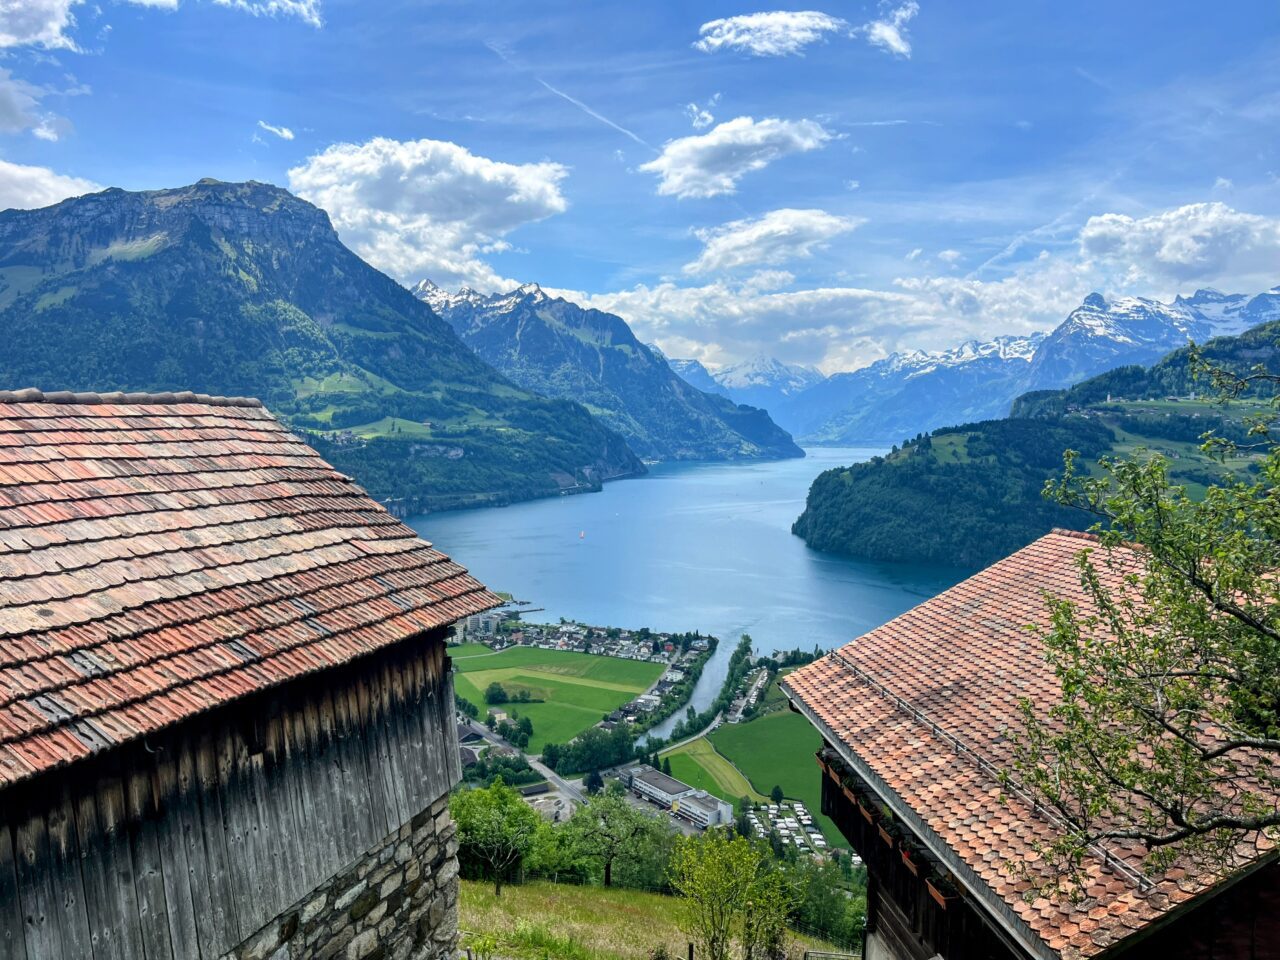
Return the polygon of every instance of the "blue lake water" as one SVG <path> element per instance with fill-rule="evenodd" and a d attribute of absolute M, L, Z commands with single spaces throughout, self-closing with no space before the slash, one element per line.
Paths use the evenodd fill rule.
<path fill-rule="evenodd" d="M 802 509 L 811 480 L 825 469 L 866 459 L 884 450 L 867 448 L 814 448 L 801 460 L 737 464 L 662 464 L 646 477 L 607 484 L 601 493 L 530 502 L 507 507 L 431 514 L 409 520 L 414 528 L 489 585 L 546 610 L 528 618 L 551 623 L 561 616 L 594 624 L 673 631 L 697 630 L 720 637 L 721 645 L 694 693 L 699 710 L 713 700 L 723 680 L 726 662 L 741 633 L 750 634 L 758 651 L 835 646 L 863 633 L 957 582 L 967 571 L 948 568 L 862 562 L 811 551 L 789 528 Z"/>

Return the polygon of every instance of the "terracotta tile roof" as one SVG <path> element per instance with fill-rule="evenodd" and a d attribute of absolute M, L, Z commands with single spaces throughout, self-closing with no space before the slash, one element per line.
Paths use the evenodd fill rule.
<path fill-rule="evenodd" d="M 0 391 L 0 787 L 145 735 L 239 697 L 351 659 L 500 603 L 461 567 L 427 544 L 286 430 L 255 400 L 179 394 L 49 394 Z"/>
<path fill-rule="evenodd" d="M 1060 698 L 1060 688 L 1029 625 L 1047 626 L 1046 593 L 1090 607 L 1075 560 L 1095 539 L 1086 534 L 1058 530 L 786 678 L 782 686 L 843 754 L 857 758 L 873 788 L 894 795 L 915 817 L 921 838 L 949 849 L 959 877 L 985 889 L 989 905 L 1014 921 L 1038 953 L 1071 958 L 1091 957 L 1215 884 L 1216 878 L 1177 868 L 1141 887 L 1135 880 L 1142 849 L 1110 846 L 1085 865 L 1089 876 L 1084 901 L 1023 899 L 1033 882 L 1018 871 L 1023 863 L 1036 867 L 1035 843 L 1056 836 L 1061 826 L 998 781 L 999 771 L 1013 771 L 1012 745 L 1004 731 L 1019 724 L 1017 705 L 1021 696 L 1046 705 Z M 1123 567 L 1099 563 L 1099 574 L 1117 587 Z M 1103 854 L 1118 861 L 1108 866 Z"/>

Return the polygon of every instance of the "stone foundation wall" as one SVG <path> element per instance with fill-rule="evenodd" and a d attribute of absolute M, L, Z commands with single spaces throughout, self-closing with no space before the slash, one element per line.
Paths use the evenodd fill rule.
<path fill-rule="evenodd" d="M 223 960 L 444 960 L 454 955 L 458 939 L 457 902 L 459 888 L 456 829 L 449 816 L 447 794 L 345 869 L 226 954 Z"/>

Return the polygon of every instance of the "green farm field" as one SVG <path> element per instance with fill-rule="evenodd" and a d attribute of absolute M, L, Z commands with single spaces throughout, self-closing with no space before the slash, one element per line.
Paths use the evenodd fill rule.
<path fill-rule="evenodd" d="M 733 804 L 744 795 L 757 802 L 765 802 L 767 797 L 752 789 L 752 785 L 736 767 L 717 752 L 709 740 L 703 737 L 661 754 L 662 759 L 670 759 L 673 776 L 695 788 L 702 789 Z"/>
<path fill-rule="evenodd" d="M 822 739 L 804 717 L 788 711 L 778 711 L 744 723 L 723 725 L 712 733 L 709 738 L 717 751 L 747 777 L 756 791 L 767 795 L 775 784 L 781 786 L 787 798 L 802 801 L 813 814 L 829 844 L 845 847 L 847 843 L 829 819 L 820 815 L 821 803 L 821 776 L 814 757 Z"/>
<path fill-rule="evenodd" d="M 538 752 L 546 742 L 564 743 L 598 722 L 603 716 L 647 690 L 661 674 L 663 665 L 569 652 L 517 647 L 494 653 L 479 644 L 449 647 L 456 671 L 455 685 L 458 695 L 475 704 L 483 715 L 488 709 L 515 710 L 531 719 L 535 730 L 529 745 L 530 752 Z M 483 692 L 491 683 L 498 682 L 512 695 L 523 689 L 538 703 L 510 704 L 491 709 L 484 701 Z"/>

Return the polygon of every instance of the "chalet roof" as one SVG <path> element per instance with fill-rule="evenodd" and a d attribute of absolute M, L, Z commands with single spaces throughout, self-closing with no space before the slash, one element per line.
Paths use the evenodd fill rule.
<path fill-rule="evenodd" d="M 334 666 L 501 602 L 478 582 L 371 500 L 364 491 L 282 427 L 256 400 L 187 394 L 49 394 L 0 391 L 0 788 L 137 738 L 259 690 Z"/>
<path fill-rule="evenodd" d="M 1086 534 L 1057 530 L 781 681 L 783 688 L 852 767 L 940 858 L 992 913 L 1005 917 L 1034 955 L 1070 958 L 1090 958 L 1213 886 L 1218 878 L 1175 867 L 1149 884 L 1139 884 L 1140 846 L 1099 848 L 1086 865 L 1085 899 L 1023 899 L 1034 883 L 1019 871 L 1027 864 L 1034 875 L 1039 859 L 1034 846 L 1058 835 L 1063 826 L 999 780 L 1000 771 L 1013 772 L 1013 751 L 1006 731 L 1019 725 L 1018 702 L 1023 696 L 1043 705 L 1060 700 L 1060 687 L 1044 656 L 1043 645 L 1028 625 L 1048 626 L 1046 593 L 1093 609 L 1081 582 L 1076 558 L 1098 540 Z M 1113 587 L 1141 562 L 1139 552 L 1124 550 L 1114 564 L 1097 563 L 1098 575 Z"/>

